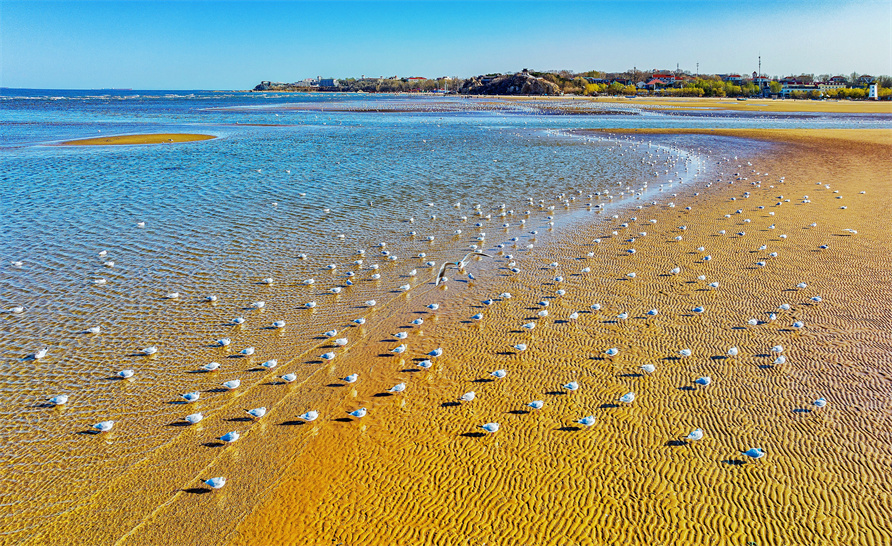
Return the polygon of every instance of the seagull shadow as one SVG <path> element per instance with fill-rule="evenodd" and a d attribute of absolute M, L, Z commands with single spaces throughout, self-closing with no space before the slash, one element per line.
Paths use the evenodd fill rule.
<path fill-rule="evenodd" d="M 352 423 L 354 419 L 347 417 L 339 417 L 341 418 L 336 418 L 332 420 L 336 422 L 348 423 Z"/>
<path fill-rule="evenodd" d="M 481 432 L 467 432 L 460 434 L 461 437 L 472 438 L 481 438 L 485 436 L 485 433 Z"/>
<path fill-rule="evenodd" d="M 302 420 L 291 420 L 289 421 L 284 421 L 280 423 L 277 424 L 280 426 L 301 426 L 306 424 L 306 422 Z"/>
<path fill-rule="evenodd" d="M 747 463 L 745 461 L 738 459 L 727 459 L 722 461 L 722 463 L 733 466 L 743 466 Z"/>
<path fill-rule="evenodd" d="M 190 423 L 180 420 L 182 421 L 177 421 L 170 423 L 169 423 L 165 426 L 174 427 L 185 427 L 190 426 Z"/>
<path fill-rule="evenodd" d="M 500 351 L 495 354 L 501 355 L 512 356 L 517 354 L 517 352 L 507 351 Z"/>
<path fill-rule="evenodd" d="M 544 394 L 554 396 L 560 396 L 565 395 L 568 393 L 565 391 L 558 391 L 554 390 L 556 391 L 548 391 Z"/>
<path fill-rule="evenodd" d="M 400 372 L 411 373 L 417 373 L 422 371 L 422 368 L 406 368 L 401 370 L 400 371 Z"/>
<path fill-rule="evenodd" d="M 797 408 L 792 411 L 795 413 L 800 413 L 805 414 L 810 413 L 813 411 L 811 409 L 803 408 Z"/>
<path fill-rule="evenodd" d="M 687 385 L 683 386 L 677 387 L 678 390 L 687 391 L 693 391 L 695 390 L 694 387 L 693 387 L 689 385 Z"/>
<path fill-rule="evenodd" d="M 618 377 L 623 378 L 639 378 L 644 376 L 640 373 L 636 373 L 632 372 L 634 373 L 626 373 L 618 375 Z"/>
<path fill-rule="evenodd" d="M 472 381 L 474 383 L 485 383 L 494 382 L 494 378 L 478 378 Z"/>
<path fill-rule="evenodd" d="M 441 407 L 447 408 L 452 407 L 457 407 L 461 405 L 459 402 L 455 401 L 449 401 L 441 403 Z"/>
<path fill-rule="evenodd" d="M 189 488 L 187 489 L 181 489 L 180 491 L 192 494 L 202 495 L 203 494 L 211 493 L 214 489 L 206 488 Z"/>
<path fill-rule="evenodd" d="M 229 390 L 225 388 L 221 387 L 216 387 L 218 388 L 209 389 L 202 392 L 209 393 L 219 393 L 228 392 Z"/>
<path fill-rule="evenodd" d="M 394 357 L 398 355 L 395 353 L 380 353 L 376 356 L 383 358 L 385 358 Z"/>
<path fill-rule="evenodd" d="M 599 406 L 600 409 L 614 409 L 619 407 L 617 404 L 613 403 L 604 403 Z"/>
<path fill-rule="evenodd" d="M 247 355 L 237 354 L 233 354 L 231 355 L 227 355 L 226 359 L 227 358 L 232 359 L 236 359 L 247 358 Z"/>
<path fill-rule="evenodd" d="M 669 440 L 663 445 L 670 447 L 684 447 L 688 445 L 685 441 L 679 440 Z"/>
<path fill-rule="evenodd" d="M 347 385 L 343 383 L 330 383 L 324 386 L 327 386 L 325 387 L 338 388 L 344 387 Z"/>
<path fill-rule="evenodd" d="M 225 421 L 230 422 L 251 422 L 254 420 L 249 417 L 237 417 L 233 418 L 225 419 Z"/>
<path fill-rule="evenodd" d="M 46 402 L 42 403 L 38 403 L 31 406 L 33 408 L 52 408 L 56 407 L 54 404 Z"/>
<path fill-rule="evenodd" d="M 372 396 L 377 398 L 381 397 L 389 397 L 393 396 L 393 393 L 387 392 L 380 392 L 375 394 Z"/>
<path fill-rule="evenodd" d="M 575 426 L 563 426 L 558 428 L 555 430 L 566 432 L 573 432 L 577 431 L 582 430 L 581 427 Z"/>
<path fill-rule="evenodd" d="M 76 432 L 76 434 L 81 435 L 89 435 L 93 436 L 101 434 L 101 432 L 97 430 L 84 430 Z"/>
<path fill-rule="evenodd" d="M 773 369 L 774 367 L 773 365 L 769 364 L 761 364 L 757 366 L 759 367 L 757 368 L 765 370 L 769 369 Z"/>
<path fill-rule="evenodd" d="M 524 415 L 530 413 L 528 410 L 512 410 L 510 411 L 506 412 L 512 415 Z"/>

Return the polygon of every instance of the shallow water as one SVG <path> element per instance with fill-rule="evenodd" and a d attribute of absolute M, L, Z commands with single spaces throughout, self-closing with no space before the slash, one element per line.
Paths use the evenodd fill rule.
<path fill-rule="evenodd" d="M 278 404 L 286 390 L 290 405 L 325 404 L 326 391 L 299 388 L 327 365 L 318 359 L 331 343 L 318 335 L 334 327 L 363 342 L 355 351 L 358 363 L 375 358 L 369 331 L 348 324 L 357 317 L 394 317 L 411 307 L 398 287 L 406 283 L 431 298 L 429 283 L 442 261 L 456 259 L 474 244 L 497 255 L 498 268 L 508 269 L 506 254 L 527 252 L 527 244 L 560 250 L 563 240 L 548 227 L 571 229 L 655 198 L 665 204 L 680 187 L 700 187 L 715 174 L 715 162 L 693 136 L 650 146 L 567 135 L 572 128 L 671 126 L 679 119 L 643 111 L 639 115 L 541 116 L 529 105 L 464 106 L 464 100 L 443 100 L 450 111 L 416 99 L 218 94 L 168 95 L 67 93 L 51 98 L 34 93 L 27 98 L 4 95 L 0 167 L 0 310 L 23 305 L 24 313 L 0 315 L 0 436 L 3 440 L 2 533 L 14 542 L 97 496 L 139 485 L 139 472 L 159 475 L 145 480 L 145 498 L 138 504 L 143 512 L 214 461 L 214 437 L 249 425 L 238 409 Z M 63 148 L 41 145 L 71 138 L 169 130 L 215 134 L 220 139 L 179 145 Z M 753 119 L 731 116 L 683 121 L 728 126 L 851 126 L 861 119 L 833 117 Z M 118 423 L 108 435 L 89 435 L 90 424 L 110 418 Z M 198 427 L 179 427 L 183 415 L 201 410 L 207 419 Z M 63 392 L 72 398 L 64 408 L 47 408 L 44 399 Z M 443 306 L 466 305 L 459 283 Z M 233 378 L 243 381 L 237 393 L 221 392 L 220 384 Z M 187 406 L 178 396 L 197 389 L 202 399 Z M 299 375 L 295 385 L 280 384 L 276 377 L 289 371 Z M 211 360 L 222 364 L 216 373 L 195 373 Z M 370 105 L 386 104 L 388 113 L 358 112 Z M 49 355 L 36 361 L 26 357 L 45 345 Z M 257 347 L 254 357 L 241 358 L 235 353 L 248 346 Z M 273 374 L 258 366 L 271 358 L 279 362 Z M 139 348 L 158 345 L 158 355 L 140 356 Z M 133 368 L 134 378 L 120 381 L 115 373 Z M 229 348 L 213 346 L 223 336 L 233 339 Z M 282 331 L 269 328 L 274 320 L 287 321 Z M 528 291 L 540 285 L 541 276 L 529 280 Z M 241 327 L 230 324 L 237 315 L 247 318 Z M 249 308 L 254 301 L 266 302 L 262 310 Z M 757 149 L 742 147 L 731 152 L 752 153 Z M 322 111 L 333 103 L 345 111 Z M 604 204 L 603 214 L 587 203 Z M 97 336 L 84 331 L 100 325 Z"/>

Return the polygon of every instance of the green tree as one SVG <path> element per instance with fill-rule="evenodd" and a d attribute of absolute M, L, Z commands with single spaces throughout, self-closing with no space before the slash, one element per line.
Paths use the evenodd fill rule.
<path fill-rule="evenodd" d="M 783 86 L 779 82 L 775 81 L 771 81 L 769 84 L 769 88 L 771 93 L 774 94 L 780 94 L 782 90 Z"/>

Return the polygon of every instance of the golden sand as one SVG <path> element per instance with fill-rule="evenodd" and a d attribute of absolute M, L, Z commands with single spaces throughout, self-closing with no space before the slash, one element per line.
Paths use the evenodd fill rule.
<path fill-rule="evenodd" d="M 211 135 L 197 134 L 147 134 L 125 135 L 75 140 L 63 142 L 58 144 L 64 146 L 96 146 L 119 145 L 165 144 L 188 142 L 214 139 L 216 137 Z"/>
<path fill-rule="evenodd" d="M 483 269 L 476 287 L 453 282 L 445 293 L 428 285 L 416 288 L 352 336 L 350 350 L 302 377 L 239 442 L 225 447 L 195 447 L 230 424 L 205 423 L 183 430 L 190 441 L 161 446 L 146 463 L 101 488 L 80 507 L 57 518 L 51 530 L 30 537 L 33 543 L 157 544 L 175 542 L 182 544 L 636 544 L 879 545 L 892 543 L 892 478 L 887 470 L 892 459 L 892 326 L 888 212 L 892 206 L 892 139 L 889 131 L 704 131 L 773 140 L 779 145 L 764 156 L 741 158 L 727 169 L 749 179 L 718 185 L 695 196 L 680 189 L 677 207 L 651 207 L 561 234 L 561 242 L 534 248 L 517 276 Z M 416 352 L 406 360 L 382 351 L 382 341 L 420 315 L 426 320 L 405 342 Z M 566 290 L 532 332 L 521 331 L 559 287 Z M 167 490 L 143 491 L 141 474 L 163 472 L 170 481 Z M 445 352 L 428 371 L 418 369 L 415 356 L 440 346 Z M 226 474 L 225 488 L 205 494 L 200 479 Z M 740 451 L 761 446 L 768 454 L 757 463 L 745 462 Z M 540 268 L 553 260 L 564 264 L 562 284 L 551 281 L 556 272 Z M 769 347 L 784 345 L 787 363 L 773 366 Z M 678 440 L 698 426 L 706 437 L 692 446 Z M 295 418 L 310 408 L 323 416 L 306 425 Z M 778 312 L 778 320 L 747 328 L 748 318 L 766 319 L 769 312 Z M 491 421 L 502 424 L 499 433 L 485 436 L 478 426 Z M 503 292 L 514 296 L 487 307 L 479 302 Z M 349 421 L 345 412 L 367 406 L 366 418 Z M 409 385 L 401 396 L 384 393 L 400 381 Z M 638 395 L 628 407 L 615 401 L 630 390 Z M 714 384 L 694 389 L 693 379 L 710 375 Z M 478 398 L 461 406 L 456 398 L 473 389 Z M 337 379 L 354 371 L 362 378 L 352 386 Z M 590 429 L 573 423 L 588 414 L 597 418 Z M 560 385 L 577 380 L 580 391 L 566 395 Z M 177 449 L 178 468 L 170 469 L 165 454 Z M 824 395 L 830 404 L 816 411 L 810 403 Z M 546 401 L 538 412 L 524 406 L 534 398 Z M 723 358 L 731 345 L 741 348 L 738 358 Z M 437 313 L 421 313 L 430 302 L 442 303 Z M 490 380 L 495 369 L 507 369 L 506 379 Z M 655 374 L 639 373 L 645 363 L 656 364 Z M 530 347 L 521 354 L 510 348 L 521 341 Z M 613 359 L 602 355 L 611 346 L 621 350 Z M 806 323 L 801 332 L 789 328 L 795 319 Z M 482 322 L 468 320 L 477 311 L 486 314 Z M 693 351 L 687 359 L 676 356 L 684 347 Z M 643 314 L 658 307 L 656 318 Z"/>
<path fill-rule="evenodd" d="M 768 99 L 749 99 L 745 101 L 739 101 L 735 98 L 656 97 L 636 97 L 631 99 L 623 97 L 563 97 L 498 97 L 507 100 L 571 100 L 575 102 L 606 103 L 619 103 L 633 105 L 643 105 L 676 110 L 729 110 L 753 112 L 804 112 L 827 113 L 892 113 L 892 101 L 846 100 L 826 100 L 822 101 L 786 99 L 782 100 Z"/>

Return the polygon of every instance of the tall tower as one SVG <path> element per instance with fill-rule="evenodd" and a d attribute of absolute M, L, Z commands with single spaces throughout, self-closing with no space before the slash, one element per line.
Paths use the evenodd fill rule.
<path fill-rule="evenodd" d="M 758 76 L 761 77 L 761 57 L 759 54 L 758 59 Z"/>

